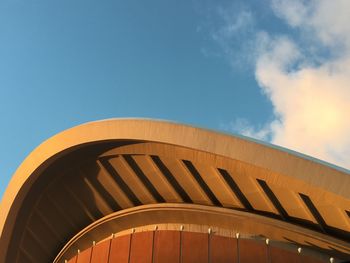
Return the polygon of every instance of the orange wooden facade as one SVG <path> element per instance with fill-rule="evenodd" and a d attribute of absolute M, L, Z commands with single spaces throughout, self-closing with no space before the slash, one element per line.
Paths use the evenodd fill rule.
<path fill-rule="evenodd" d="M 282 263 L 318 263 L 327 262 L 303 254 L 271 245 L 267 245 L 263 240 L 247 239 L 242 238 L 238 239 L 211 234 L 181 231 L 159 230 L 161 231 L 152 231 L 135 233 L 116 237 L 99 243 L 79 253 L 74 257 L 66 262 L 71 263 L 200 263 Z"/>

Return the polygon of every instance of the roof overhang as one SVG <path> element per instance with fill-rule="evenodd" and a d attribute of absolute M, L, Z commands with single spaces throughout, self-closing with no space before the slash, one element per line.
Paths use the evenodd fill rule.
<path fill-rule="evenodd" d="M 69 192 L 79 208 L 85 211 L 85 218 L 77 226 L 73 219 L 64 237 L 57 237 L 58 247 L 42 248 L 47 258 L 53 259 L 62 247 L 62 240 L 70 239 L 90 223 L 117 211 L 142 205 L 161 203 L 187 203 L 222 207 L 284 221 L 289 224 L 319 232 L 333 239 L 339 240 L 340 248 L 328 247 L 328 249 L 350 254 L 349 248 L 350 236 L 350 177 L 349 172 L 326 165 L 321 162 L 252 140 L 193 127 L 169 122 L 138 119 L 110 119 L 81 125 L 57 134 L 43 143 L 26 158 L 14 175 L 2 199 L 0 219 L 0 262 L 24 255 L 35 248 L 26 247 L 32 237 L 39 243 L 46 237 L 36 233 L 38 226 L 34 222 L 48 220 L 50 213 L 64 209 L 63 192 Z M 120 194 L 115 196 L 105 180 L 112 180 Z M 52 211 L 43 208 L 56 206 Z M 95 203 L 94 207 L 90 205 L 92 199 Z M 19 246 L 19 252 L 12 249 Z"/>

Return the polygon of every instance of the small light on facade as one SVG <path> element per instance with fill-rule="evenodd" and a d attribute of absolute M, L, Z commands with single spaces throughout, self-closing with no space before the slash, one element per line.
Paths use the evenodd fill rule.
<path fill-rule="evenodd" d="M 240 234 L 241 233 L 236 233 L 236 235 L 235 235 L 237 239 L 239 238 Z"/>
<path fill-rule="evenodd" d="M 267 237 L 265 241 L 266 245 L 269 245 L 269 239 Z"/>
<path fill-rule="evenodd" d="M 300 247 L 299 246 L 297 250 L 299 254 L 302 252 L 302 248 Z"/>
<path fill-rule="evenodd" d="M 182 231 L 184 230 L 184 226 L 182 224 L 180 227 L 181 232 Z"/>
<path fill-rule="evenodd" d="M 94 241 L 92 243 L 94 247 L 96 244 L 96 242 Z"/>
<path fill-rule="evenodd" d="M 332 257 L 330 257 L 330 262 L 333 263 L 334 262 L 334 258 Z"/>
<path fill-rule="evenodd" d="M 211 234 L 212 233 L 212 229 L 210 228 L 208 228 L 208 234 Z"/>

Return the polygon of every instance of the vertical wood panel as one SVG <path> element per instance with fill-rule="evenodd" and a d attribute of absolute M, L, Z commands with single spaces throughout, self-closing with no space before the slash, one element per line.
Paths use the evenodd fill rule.
<path fill-rule="evenodd" d="M 173 230 L 159 230 L 155 231 L 148 231 L 125 235 L 104 241 L 83 251 L 68 261 L 68 263 L 198 263 L 282 263 L 323 263 L 328 262 L 328 259 L 321 259 L 310 254 L 298 254 L 296 250 L 292 251 L 284 248 L 274 246 L 271 243 L 268 247 L 263 240 L 249 239 L 242 238 L 238 240 L 235 238 L 222 236 L 211 234 L 210 239 L 207 233 L 190 232 Z"/>
<path fill-rule="evenodd" d="M 180 261 L 180 232 L 178 231 L 156 231 L 155 233 L 154 248 L 154 263 L 179 263 Z"/>
<path fill-rule="evenodd" d="M 67 263 L 76 263 L 77 261 L 77 256 L 75 256 L 69 260 L 68 261 Z"/>
<path fill-rule="evenodd" d="M 202 233 L 182 232 L 182 263 L 196 263 L 200 262 L 203 263 L 207 263 L 208 261 L 208 234 Z"/>
<path fill-rule="evenodd" d="M 259 241 L 247 239 L 239 239 L 239 247 L 240 263 L 267 263 L 267 246 L 263 241 Z"/>
<path fill-rule="evenodd" d="M 306 256 L 302 256 L 301 259 L 303 259 L 299 262 L 304 263 L 324 263 L 329 262 L 328 260 L 324 260 L 318 259 L 312 257 Z"/>
<path fill-rule="evenodd" d="M 77 259 L 77 263 L 90 263 L 92 249 L 91 247 L 87 249 L 78 254 Z"/>
<path fill-rule="evenodd" d="M 108 263 L 108 259 L 110 246 L 111 240 L 106 240 L 94 246 L 93 249 L 92 253 L 91 262 L 89 263 Z"/>
<path fill-rule="evenodd" d="M 131 263 L 152 263 L 153 238 L 153 232 L 141 232 L 139 233 L 134 233 L 132 237 L 131 245 L 130 262 Z"/>
<path fill-rule="evenodd" d="M 110 250 L 109 263 L 128 263 L 129 256 L 130 244 L 131 235 L 126 235 L 118 237 L 117 237 L 113 239 L 112 238 Z"/>
<path fill-rule="evenodd" d="M 210 262 L 213 263 L 237 263 L 237 243 L 236 239 L 232 238 L 213 235 L 211 235 L 210 240 Z"/>
<path fill-rule="evenodd" d="M 294 252 L 290 251 L 276 247 L 270 246 L 271 263 L 278 263 L 282 262 L 289 263 L 301 263 L 300 259 L 300 255 L 296 251 Z"/>

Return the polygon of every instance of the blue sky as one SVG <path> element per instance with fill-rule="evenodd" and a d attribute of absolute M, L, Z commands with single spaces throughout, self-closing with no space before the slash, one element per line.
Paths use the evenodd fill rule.
<path fill-rule="evenodd" d="M 340 157 L 347 149 L 329 148 L 329 142 L 324 142 L 327 134 L 312 144 L 313 148 L 302 148 L 291 139 L 289 126 L 309 128 L 294 122 L 289 110 L 284 108 L 278 100 L 286 94 L 292 98 L 290 91 L 280 91 L 275 87 L 279 82 L 291 90 L 303 87 L 303 78 L 316 71 L 315 76 L 331 62 L 339 62 L 334 42 L 329 43 L 327 32 L 320 32 L 317 22 L 318 9 L 301 1 L 294 1 L 300 6 L 284 0 L 186 1 L 153 0 L 149 1 L 33 0 L 5 0 L 0 2 L 0 108 L 1 124 L 0 137 L 2 149 L 0 153 L 0 197 L 15 170 L 26 156 L 44 140 L 65 129 L 88 121 L 116 117 L 142 117 L 166 119 L 213 129 L 240 133 L 301 151 L 344 166 L 348 164 Z M 332 122 L 335 117 L 333 113 L 325 126 L 336 126 L 337 130 L 348 131 L 348 126 L 344 127 Z M 306 24 L 302 9 L 316 17 L 313 25 Z M 325 153 L 318 156 L 316 150 L 320 144 L 325 146 Z M 347 39 L 336 42 L 347 52 Z M 340 26 L 349 21 L 340 21 L 338 37 L 347 31 Z M 348 88 L 335 93 L 348 96 Z M 309 116 L 309 111 L 301 106 L 302 115 Z M 329 103 L 323 100 L 316 108 Z M 328 19 L 321 16 L 321 22 Z M 345 111 L 346 105 L 338 111 Z M 295 84 L 295 78 L 301 81 Z M 328 95 L 326 87 L 324 97 Z M 310 118 L 315 119 L 311 112 Z"/>

